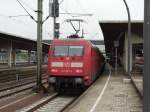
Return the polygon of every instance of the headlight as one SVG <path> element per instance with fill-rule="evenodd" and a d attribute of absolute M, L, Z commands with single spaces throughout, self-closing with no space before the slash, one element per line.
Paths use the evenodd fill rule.
<path fill-rule="evenodd" d="M 75 78 L 75 83 L 80 84 L 83 82 L 82 78 Z"/>
<path fill-rule="evenodd" d="M 82 69 L 78 69 L 77 68 L 76 73 L 83 73 L 83 70 Z"/>
<path fill-rule="evenodd" d="M 63 67 L 63 62 L 51 62 L 51 66 L 54 67 Z"/>
<path fill-rule="evenodd" d="M 56 77 L 49 77 L 49 81 L 48 79 L 49 83 L 55 83 L 56 81 Z"/>
<path fill-rule="evenodd" d="M 51 69 L 51 72 L 58 72 L 58 70 L 56 69 Z"/>
<path fill-rule="evenodd" d="M 83 63 L 81 62 L 73 62 L 72 64 L 71 62 L 71 67 L 83 67 Z"/>

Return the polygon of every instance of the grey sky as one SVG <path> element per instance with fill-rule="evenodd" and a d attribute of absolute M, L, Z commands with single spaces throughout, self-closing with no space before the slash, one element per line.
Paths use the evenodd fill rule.
<path fill-rule="evenodd" d="M 91 17 L 74 17 L 77 18 L 81 18 L 85 20 L 86 22 L 82 25 L 86 34 L 86 38 L 93 39 L 102 39 L 102 36 L 99 25 L 98 26 L 98 21 L 109 20 L 127 20 L 127 15 L 125 7 L 123 3 L 123 0 L 64 0 L 60 7 L 60 12 L 64 12 L 79 13 L 91 13 L 94 15 Z M 36 23 L 28 17 L 20 17 L 14 18 L 8 16 L 22 15 L 26 15 L 26 13 L 23 9 L 17 2 L 16 0 L 1 0 L 0 9 L 0 31 L 22 36 L 29 38 L 36 39 Z M 144 0 L 127 0 L 131 13 L 131 19 L 134 20 L 143 20 L 143 14 Z M 68 15 L 60 15 L 59 19 L 56 21 L 60 22 L 61 27 L 60 28 L 60 32 L 62 33 L 60 37 L 62 38 L 69 34 L 74 32 L 72 28 L 69 23 L 64 23 L 64 20 L 72 17 Z M 52 18 L 49 19 L 49 20 L 44 23 L 43 30 L 43 39 L 52 39 L 52 34 L 53 30 L 52 23 Z M 30 13 L 32 15 L 36 18 L 36 14 L 32 9 L 36 10 L 37 6 L 37 0 L 20 0 L 24 5 L 26 8 Z M 43 6 L 44 10 L 44 19 L 48 14 L 48 0 L 43 0 L 44 2 Z"/>

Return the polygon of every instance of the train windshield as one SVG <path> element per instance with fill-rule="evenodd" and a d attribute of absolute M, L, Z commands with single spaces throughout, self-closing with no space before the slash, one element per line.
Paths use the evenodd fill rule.
<path fill-rule="evenodd" d="M 82 56 L 83 54 L 83 46 L 55 46 L 54 49 L 54 56 Z"/>
<path fill-rule="evenodd" d="M 54 49 L 54 56 L 67 56 L 68 54 L 68 46 L 55 46 Z"/>
<path fill-rule="evenodd" d="M 82 56 L 83 54 L 83 46 L 69 46 L 69 56 Z"/>

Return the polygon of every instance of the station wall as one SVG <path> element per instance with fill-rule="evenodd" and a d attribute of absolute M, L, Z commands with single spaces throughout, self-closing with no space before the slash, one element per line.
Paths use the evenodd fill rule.
<path fill-rule="evenodd" d="M 130 70 L 132 70 L 132 66 L 134 65 L 134 58 L 135 52 L 133 50 L 133 45 L 138 44 L 143 44 L 143 37 L 135 34 L 133 33 L 132 32 L 131 41 L 131 45 L 130 56 L 131 54 L 130 61 Z M 125 47 L 124 45 L 124 51 L 122 60 L 121 60 L 124 66 L 125 73 L 126 71 L 127 73 L 128 61 L 128 36 L 126 31 L 125 36 L 125 45 L 124 43 Z"/>

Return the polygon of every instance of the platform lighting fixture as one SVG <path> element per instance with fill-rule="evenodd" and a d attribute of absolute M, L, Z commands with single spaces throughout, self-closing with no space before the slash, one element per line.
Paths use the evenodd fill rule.
<path fill-rule="evenodd" d="M 131 77 L 130 69 L 131 71 L 130 65 L 130 61 L 131 53 L 130 55 L 131 47 L 131 22 L 130 11 L 127 3 L 126 0 L 123 0 L 124 4 L 125 4 L 128 16 L 128 75 Z"/>

